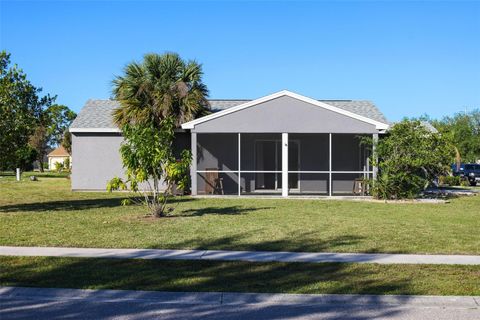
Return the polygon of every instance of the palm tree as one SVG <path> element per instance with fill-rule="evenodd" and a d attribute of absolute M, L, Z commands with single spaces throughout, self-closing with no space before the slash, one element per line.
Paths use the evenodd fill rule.
<path fill-rule="evenodd" d="M 209 113 L 208 90 L 202 82 L 202 70 L 201 65 L 194 61 L 184 61 L 177 53 L 166 53 L 162 55 L 156 54 L 146 54 L 142 63 L 132 62 L 125 67 L 123 76 L 117 76 L 113 82 L 113 96 L 120 103 L 120 107 L 113 111 L 114 122 L 121 127 L 126 124 L 132 124 L 153 123 L 158 125 L 162 119 L 168 116 L 173 116 L 177 127 L 186 122 Z"/>

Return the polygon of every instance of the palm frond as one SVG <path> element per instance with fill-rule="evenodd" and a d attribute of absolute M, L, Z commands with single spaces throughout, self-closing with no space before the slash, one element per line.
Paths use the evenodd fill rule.
<path fill-rule="evenodd" d="M 208 113 L 210 109 L 208 101 L 208 89 L 202 81 L 203 74 L 201 65 L 194 61 L 185 62 L 177 53 L 166 53 L 162 55 L 151 53 L 145 55 L 142 62 L 133 62 L 124 67 L 124 75 L 115 77 L 112 82 L 114 98 L 119 101 L 120 107 L 113 112 L 114 122 L 121 127 L 127 124 L 152 122 L 159 123 L 163 119 L 169 116 L 174 116 L 177 127 L 185 122 Z"/>

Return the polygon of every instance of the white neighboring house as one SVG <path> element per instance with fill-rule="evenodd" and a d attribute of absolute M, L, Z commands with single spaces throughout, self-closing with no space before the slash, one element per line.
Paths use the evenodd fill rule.
<path fill-rule="evenodd" d="M 55 165 L 56 163 L 60 163 L 64 164 L 64 163 L 67 158 L 70 159 L 70 167 L 71 165 L 71 156 L 68 152 L 63 146 L 59 146 L 47 155 L 48 159 L 48 169 L 51 170 L 56 170 Z"/>

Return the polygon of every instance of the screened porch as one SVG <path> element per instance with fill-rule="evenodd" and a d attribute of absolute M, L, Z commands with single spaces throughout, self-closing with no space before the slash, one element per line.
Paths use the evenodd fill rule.
<path fill-rule="evenodd" d="M 366 144 L 363 137 L 375 137 L 375 134 L 325 133 L 192 133 L 192 145 L 193 161 L 191 174 L 193 195 L 235 195 L 322 196 L 365 196 L 367 191 L 363 181 L 372 177 L 375 171 L 369 160 L 371 146 Z"/>

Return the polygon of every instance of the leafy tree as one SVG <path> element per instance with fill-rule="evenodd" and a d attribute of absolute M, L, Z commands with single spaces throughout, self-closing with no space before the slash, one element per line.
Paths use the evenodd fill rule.
<path fill-rule="evenodd" d="M 188 184 L 188 172 L 191 160 L 191 152 L 185 149 L 181 155 L 181 159 L 175 159 L 172 148 L 174 137 L 174 117 L 168 117 L 160 121 L 159 128 L 152 123 L 148 125 L 124 125 L 122 131 L 125 139 L 121 146 L 120 151 L 126 172 L 126 181 L 116 176 L 107 185 L 107 191 L 120 190 L 129 190 L 142 195 L 140 202 L 148 206 L 151 216 L 162 217 L 169 211 L 167 207 L 169 198 L 175 185 L 182 189 L 186 189 Z M 161 183 L 166 185 L 165 189 L 161 192 Z M 131 201 L 137 199 L 132 197 Z"/>
<path fill-rule="evenodd" d="M 46 127 L 42 123 L 38 124 L 33 133 L 30 137 L 29 144 L 35 151 L 36 158 L 35 156 L 34 162 L 36 159 L 39 165 L 39 169 L 42 173 L 44 171 L 43 164 L 43 160 L 46 154 L 48 146 L 48 142 L 47 131 Z"/>
<path fill-rule="evenodd" d="M 209 112 L 209 104 L 207 99 L 208 91 L 202 80 L 203 73 L 200 64 L 194 61 L 183 61 L 178 54 L 172 53 L 160 54 L 146 54 L 142 63 L 132 62 L 125 67 L 123 76 L 117 76 L 113 82 L 114 87 L 113 92 L 115 99 L 120 102 L 121 107 L 114 111 L 114 120 L 120 127 L 133 122 L 138 123 L 152 123 L 157 124 L 167 116 L 173 116 L 176 126 Z"/>
<path fill-rule="evenodd" d="M 374 197 L 384 199 L 393 199 L 412 198 L 429 185 L 440 175 L 448 172 L 455 155 L 454 149 L 448 137 L 438 133 L 433 133 L 418 120 L 404 120 L 393 125 L 386 136 L 381 138 L 376 145 L 372 160 L 377 164 L 379 171 L 376 181 L 371 181 L 371 192 Z"/>
<path fill-rule="evenodd" d="M 76 113 L 64 105 L 54 104 L 46 109 L 44 112 L 48 122 L 47 132 L 48 138 L 48 142 L 50 146 L 56 146 L 62 143 L 64 134 L 67 130 L 71 123 L 76 117 Z"/>
<path fill-rule="evenodd" d="M 11 66 L 10 55 L 3 50 L 0 54 L 0 160 L 0 169 L 13 169 L 17 167 L 27 167 L 26 163 L 31 159 L 34 154 L 32 148 L 28 143 L 31 136 L 39 124 L 39 122 L 43 108 L 50 106 L 56 98 L 48 95 L 39 98 L 42 88 L 37 88 L 28 81 L 25 73 L 15 65 Z"/>
<path fill-rule="evenodd" d="M 55 104 L 50 106 L 49 106 L 41 112 L 38 125 L 30 141 L 31 146 L 35 148 L 37 152 L 37 159 L 39 163 L 39 168 L 42 173 L 43 171 L 43 160 L 47 152 L 48 148 L 54 148 L 63 142 L 64 135 L 71 123 L 76 118 L 76 113 L 71 110 L 66 106 Z"/>
<path fill-rule="evenodd" d="M 467 113 L 458 113 L 451 117 L 446 117 L 441 120 L 431 120 L 432 125 L 444 135 L 450 136 L 454 145 L 457 149 L 462 162 L 474 162 L 480 159 L 480 109 L 476 109 Z"/>
<path fill-rule="evenodd" d="M 201 65 L 193 61 L 184 61 L 176 53 L 167 53 L 162 55 L 154 54 L 146 54 L 142 63 L 133 62 L 125 67 L 123 76 L 116 77 L 113 82 L 113 90 L 114 98 L 120 102 L 120 107 L 113 112 L 115 123 L 121 128 L 124 139 L 121 148 L 121 153 L 123 164 L 126 170 L 126 181 L 117 177 L 112 179 L 107 186 L 107 190 L 129 189 L 143 194 L 143 202 L 148 206 L 152 215 L 158 217 L 165 215 L 169 209 L 167 208 L 168 200 L 175 186 L 181 189 L 186 189 L 188 185 L 188 172 L 191 159 L 191 154 L 187 149 L 182 152 L 180 159 L 176 159 L 173 153 L 174 129 L 182 123 L 208 113 L 209 107 L 207 98 L 208 91 L 202 80 L 202 74 Z"/>
<path fill-rule="evenodd" d="M 71 148 L 72 142 L 72 136 L 69 130 L 65 130 L 63 136 L 61 143 L 61 144 L 70 155 L 72 152 Z"/>
<path fill-rule="evenodd" d="M 33 168 L 33 164 L 36 158 L 37 158 L 37 154 L 36 150 L 32 147 L 28 145 L 24 146 L 25 147 L 20 148 L 15 151 L 15 166 L 16 168 L 20 168 L 21 171 L 31 171 Z"/>

